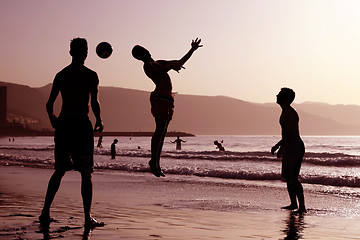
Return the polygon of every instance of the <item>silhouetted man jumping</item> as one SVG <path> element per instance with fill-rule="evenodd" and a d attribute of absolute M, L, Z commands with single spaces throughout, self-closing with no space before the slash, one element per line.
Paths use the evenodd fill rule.
<path fill-rule="evenodd" d="M 49 181 L 48 187 L 42 212 L 39 219 L 42 224 L 49 224 L 51 220 L 50 215 L 50 207 L 59 188 L 62 178 L 66 172 L 73 169 L 80 172 L 82 179 L 81 190 L 85 219 L 85 227 L 92 227 L 104 225 L 90 216 L 93 190 L 92 178 L 93 166 L 93 156 L 94 142 L 92 124 L 89 119 L 89 102 L 96 118 L 94 131 L 103 131 L 103 126 L 100 114 L 100 105 L 98 99 L 98 89 L 99 81 L 97 73 L 84 66 L 88 51 L 87 41 L 82 38 L 74 38 L 70 44 L 70 54 L 72 58 L 71 64 L 62 70 L 55 76 L 49 99 L 46 105 L 47 112 L 52 126 L 55 130 L 55 171 Z M 58 117 L 55 116 L 53 110 L 54 103 L 60 92 L 62 99 L 62 107 L 61 112 Z"/>
<path fill-rule="evenodd" d="M 183 65 L 192 55 L 195 50 L 196 50 L 203 45 L 200 45 L 201 39 L 192 40 L 191 48 L 188 53 L 183 56 L 180 60 L 174 60 L 170 61 L 160 60 L 155 61 L 148 50 L 141 46 L 137 45 L 133 47 L 132 52 L 133 57 L 144 62 L 144 70 L 146 75 L 155 83 L 156 87 L 154 91 L 150 94 L 151 110 L 152 114 L 155 119 L 156 127 L 151 142 L 151 160 L 149 161 L 149 165 L 153 174 L 158 177 L 165 176 L 160 167 L 160 156 L 162 149 L 164 140 L 169 122 L 172 120 L 174 104 L 174 99 L 172 93 L 172 85 L 170 77 L 168 73 L 169 70 L 174 70 L 178 72 L 181 68 L 184 68 Z"/>

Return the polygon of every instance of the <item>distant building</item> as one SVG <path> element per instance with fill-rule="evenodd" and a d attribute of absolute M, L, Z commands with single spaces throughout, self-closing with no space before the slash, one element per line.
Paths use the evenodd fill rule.
<path fill-rule="evenodd" d="M 7 123 L 7 87 L 5 86 L 0 86 L 0 125 L 8 124 Z"/>

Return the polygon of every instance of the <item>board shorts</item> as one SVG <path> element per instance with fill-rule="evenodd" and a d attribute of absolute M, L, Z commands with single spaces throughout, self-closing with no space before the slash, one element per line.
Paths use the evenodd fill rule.
<path fill-rule="evenodd" d="M 150 98 L 151 108 L 151 112 L 154 118 L 158 119 L 158 118 L 162 119 L 166 119 L 169 123 L 172 119 L 172 118 L 174 110 L 174 100 L 172 96 L 168 96 L 162 95 L 155 91 L 151 93 Z"/>
<path fill-rule="evenodd" d="M 92 124 L 88 117 L 89 116 L 63 117 L 60 116 L 57 121 L 56 125 L 55 134 L 54 141 L 55 139 L 55 169 L 57 170 L 66 171 L 75 170 L 75 171 L 91 173 L 93 172 L 93 167 L 94 163 L 93 159 L 94 139 L 93 133 Z"/>
<path fill-rule="evenodd" d="M 286 143 L 281 146 L 282 167 L 281 176 L 286 180 L 297 179 L 299 175 L 302 161 L 305 151 L 305 147 L 303 141 L 301 139 L 288 143 Z"/>

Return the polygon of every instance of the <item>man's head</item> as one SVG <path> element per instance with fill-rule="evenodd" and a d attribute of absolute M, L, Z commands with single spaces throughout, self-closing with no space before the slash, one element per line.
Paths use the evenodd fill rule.
<path fill-rule="evenodd" d="M 292 89 L 288 88 L 282 88 L 278 95 L 277 96 L 277 103 L 281 105 L 284 104 L 291 104 L 295 98 L 295 93 Z"/>
<path fill-rule="evenodd" d="M 151 59 L 151 55 L 149 51 L 143 47 L 138 45 L 137 45 L 133 47 L 132 51 L 132 55 L 135 59 L 139 60 L 144 61 Z"/>
<path fill-rule="evenodd" d="M 74 58 L 83 59 L 85 60 L 87 56 L 88 52 L 88 47 L 86 39 L 82 38 L 74 38 L 70 43 L 70 55 Z"/>

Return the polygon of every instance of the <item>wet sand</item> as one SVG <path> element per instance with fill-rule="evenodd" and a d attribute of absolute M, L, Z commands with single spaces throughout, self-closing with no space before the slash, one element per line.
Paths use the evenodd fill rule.
<path fill-rule="evenodd" d="M 52 223 L 48 232 L 44 232 L 39 226 L 37 218 L 41 210 L 48 180 L 53 171 L 49 169 L 42 169 L 0 166 L 0 239 L 47 239 L 51 238 L 76 239 L 217 239 L 356 239 L 360 230 L 359 198 L 347 198 L 315 191 L 304 185 L 308 211 L 305 215 L 300 216 L 279 208 L 289 202 L 284 182 L 269 182 L 259 183 L 239 181 L 169 175 L 165 178 L 156 178 L 148 173 L 129 173 L 110 171 L 95 171 L 93 176 L 94 186 L 94 195 L 92 213 L 95 218 L 105 222 L 105 226 L 84 234 L 82 205 L 80 193 L 80 175 L 75 172 L 67 173 L 53 204 L 51 215 L 57 222 Z"/>

